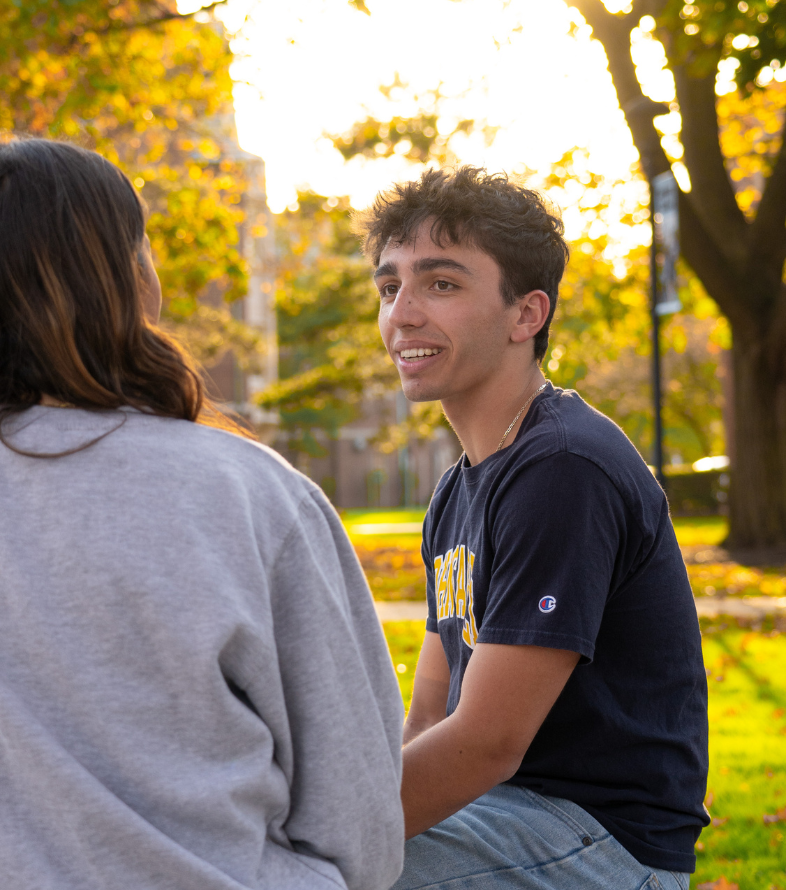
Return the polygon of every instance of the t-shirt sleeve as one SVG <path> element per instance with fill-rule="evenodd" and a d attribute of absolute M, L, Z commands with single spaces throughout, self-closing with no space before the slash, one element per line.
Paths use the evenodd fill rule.
<path fill-rule="evenodd" d="M 421 550 L 426 576 L 427 619 L 426 624 L 426 631 L 438 633 L 438 627 L 434 561 L 432 544 L 434 538 L 436 517 L 441 513 L 442 508 L 439 503 L 444 500 L 446 489 L 454 475 L 455 465 L 445 472 L 437 484 L 424 520 Z"/>
<path fill-rule="evenodd" d="M 627 531 L 626 509 L 619 492 L 603 471 L 588 459 L 562 452 L 542 460 L 518 473 L 504 489 L 496 493 L 489 516 L 494 554 L 486 607 L 477 642 L 482 643 L 533 645 L 579 652 L 583 663 L 591 661 L 604 610 Z"/>
<path fill-rule="evenodd" d="M 421 554 L 425 568 L 427 605 L 428 609 L 426 623 L 426 631 L 437 633 L 438 629 L 434 576 L 434 570 L 429 543 L 431 539 L 431 517 L 428 513 L 424 522 L 423 539 L 421 547 Z"/>

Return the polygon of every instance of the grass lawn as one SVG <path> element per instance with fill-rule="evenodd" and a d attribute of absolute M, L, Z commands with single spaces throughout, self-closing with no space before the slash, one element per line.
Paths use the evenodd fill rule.
<path fill-rule="evenodd" d="M 763 567 L 743 565 L 730 559 L 717 549 L 727 535 L 727 523 L 723 517 L 705 517 L 707 518 L 675 519 L 674 524 L 677 538 L 686 560 L 688 575 L 695 597 L 786 596 L 786 566 Z"/>
<path fill-rule="evenodd" d="M 698 864 L 694 886 L 717 881 L 722 876 L 742 890 L 786 890 L 786 677 L 786 634 L 775 632 L 753 632 L 709 625 L 702 630 L 705 664 L 708 672 L 711 764 L 706 803 L 713 819 L 711 826 L 704 830 L 697 846 Z"/>
<path fill-rule="evenodd" d="M 341 511 L 341 517 L 350 535 L 357 526 L 361 526 L 422 523 L 426 510 L 425 506 L 411 508 L 359 509 L 349 509 Z M 681 546 L 718 546 L 727 534 L 727 523 L 724 517 L 698 517 L 696 518 L 676 518 L 674 523 L 678 541 Z M 372 537 L 388 537 L 389 533 L 383 533 Z"/>
<path fill-rule="evenodd" d="M 714 822 L 702 834 L 697 848 L 698 866 L 690 886 L 707 890 L 774 890 L 786 890 L 786 634 L 775 632 L 752 632 L 719 624 L 707 624 L 703 629 L 704 657 L 708 672 L 710 703 L 710 771 L 706 803 Z M 424 631 L 422 622 L 387 622 L 384 627 L 405 703 L 409 705 L 415 666 Z"/>
<path fill-rule="evenodd" d="M 410 508 L 358 509 L 349 509 L 341 511 L 341 517 L 346 527 L 351 531 L 352 526 L 360 524 L 377 524 L 422 522 L 426 511 L 426 506 Z"/>
<path fill-rule="evenodd" d="M 398 542 L 369 547 L 363 542 L 352 541 L 363 568 L 375 599 L 383 601 L 408 600 L 426 600 L 426 577 L 420 551 L 420 538 L 413 542 Z"/>
<path fill-rule="evenodd" d="M 710 547 L 720 545 L 727 535 L 728 525 L 725 517 L 717 516 L 710 517 L 675 518 L 673 522 L 678 542 L 681 547 L 690 546 L 701 546 Z"/>
<path fill-rule="evenodd" d="M 417 532 L 402 533 L 401 529 L 421 524 L 425 508 L 416 509 L 358 510 L 345 511 L 342 517 L 366 573 L 375 598 L 381 600 L 416 600 L 425 598 L 425 573 L 420 556 L 421 535 Z M 695 597 L 786 596 L 786 568 L 782 566 L 765 568 L 743 565 L 726 558 L 717 548 L 727 534 L 727 522 L 721 517 L 675 519 L 676 535 L 686 559 L 689 580 Z"/>

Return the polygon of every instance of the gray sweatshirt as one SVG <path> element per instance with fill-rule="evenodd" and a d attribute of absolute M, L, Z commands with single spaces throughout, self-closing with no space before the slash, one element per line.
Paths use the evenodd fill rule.
<path fill-rule="evenodd" d="M 12 890 L 205 890 L 384 890 L 397 878 L 403 863 L 403 820 L 399 797 L 402 704 L 388 652 L 363 574 L 335 513 L 317 487 L 265 447 L 222 431 L 127 410 L 98 415 L 79 410 L 35 407 L 20 417 L 7 437 L 16 447 L 41 453 L 68 450 L 118 427 L 86 450 L 54 459 L 25 458 L 0 444 L 0 887 Z"/>

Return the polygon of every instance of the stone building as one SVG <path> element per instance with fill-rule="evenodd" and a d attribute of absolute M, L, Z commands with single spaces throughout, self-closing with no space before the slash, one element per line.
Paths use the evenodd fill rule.
<path fill-rule="evenodd" d="M 433 439 L 413 442 L 391 452 L 381 450 L 374 442 L 382 426 L 394 419 L 401 420 L 406 415 L 407 403 L 401 391 L 362 401 L 360 415 L 356 420 L 341 427 L 335 439 L 323 438 L 319 441 L 326 453 L 320 458 L 289 450 L 286 441 L 280 438 L 273 444 L 290 462 L 320 485 L 338 508 L 379 508 L 424 505 L 428 503 L 435 487 L 445 470 L 456 461 L 462 450 L 454 434 L 447 429 L 438 429 Z"/>

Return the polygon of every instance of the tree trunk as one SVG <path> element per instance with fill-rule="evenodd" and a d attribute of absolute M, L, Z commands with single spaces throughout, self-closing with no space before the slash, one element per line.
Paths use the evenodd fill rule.
<path fill-rule="evenodd" d="M 735 336 L 732 357 L 734 372 L 734 408 L 735 424 L 730 499 L 730 531 L 727 546 L 736 550 L 757 550 L 766 560 L 767 552 L 786 549 L 786 374 L 783 362 L 773 362 L 763 347 L 764 336 L 752 341 Z M 781 355 L 786 355 L 786 338 L 779 349 Z"/>

